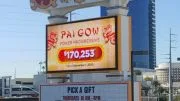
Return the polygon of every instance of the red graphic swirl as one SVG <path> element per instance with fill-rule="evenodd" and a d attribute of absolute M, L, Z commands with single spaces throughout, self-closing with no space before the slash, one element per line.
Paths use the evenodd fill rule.
<path fill-rule="evenodd" d="M 40 5 L 49 5 L 50 4 L 50 0 L 34 0 Z"/>
<path fill-rule="evenodd" d="M 45 9 L 51 6 L 54 7 L 56 7 L 57 6 L 56 1 L 58 0 L 31 0 L 31 3 L 34 4 L 30 7 L 34 10 L 38 8 L 43 9 Z"/>
<path fill-rule="evenodd" d="M 74 2 L 79 3 L 81 3 L 85 1 L 86 0 L 74 0 Z"/>
<path fill-rule="evenodd" d="M 53 32 L 51 32 L 48 36 L 48 51 L 52 49 L 53 48 L 55 48 L 58 40 L 58 36 L 57 33 Z"/>
<path fill-rule="evenodd" d="M 105 40 L 105 44 L 106 43 L 110 42 L 112 45 L 115 45 L 115 32 L 112 32 L 112 25 L 108 24 L 110 25 L 107 25 L 107 26 L 103 28 L 103 36 Z"/>

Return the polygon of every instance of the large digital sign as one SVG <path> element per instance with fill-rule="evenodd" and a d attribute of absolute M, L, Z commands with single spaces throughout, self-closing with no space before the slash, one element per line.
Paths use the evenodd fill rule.
<path fill-rule="evenodd" d="M 46 25 L 47 43 L 46 47 L 47 51 L 47 72 L 67 72 L 82 71 L 99 70 L 97 71 L 104 70 L 117 70 L 118 68 L 118 54 L 117 49 L 118 51 L 118 44 L 117 23 L 118 17 L 116 16 L 112 16 L 114 17 L 97 18 L 95 19 L 79 21 L 61 24 L 51 25 Z"/>

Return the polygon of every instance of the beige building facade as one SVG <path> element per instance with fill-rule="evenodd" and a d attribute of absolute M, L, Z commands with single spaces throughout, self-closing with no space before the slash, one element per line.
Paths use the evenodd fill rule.
<path fill-rule="evenodd" d="M 169 65 L 170 67 L 169 63 L 161 63 L 163 64 L 159 64 L 157 68 L 155 69 L 156 71 L 157 79 L 160 83 L 167 84 L 168 83 L 169 69 Z M 172 72 L 171 70 L 172 74 L 172 81 L 175 82 L 180 82 L 180 63 L 172 63 L 172 70 L 171 68 Z"/>

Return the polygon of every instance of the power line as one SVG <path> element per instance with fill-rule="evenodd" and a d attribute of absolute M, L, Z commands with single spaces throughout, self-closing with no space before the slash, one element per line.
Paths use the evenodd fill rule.
<path fill-rule="evenodd" d="M 0 4 L 0 8 L 13 8 L 14 10 L 14 8 L 27 9 L 31 9 L 30 6 L 26 8 L 27 7 L 21 7 L 18 5 L 14 5 L 4 4 Z"/>
<path fill-rule="evenodd" d="M 1 31 L 0 35 L 2 33 L 27 33 L 31 34 L 36 33 L 40 33 L 45 32 L 45 29 L 39 30 L 38 28 L 38 31 L 34 29 L 32 29 L 26 32 L 27 31 L 22 31 L 14 30 L 0 29 L 0 33 Z M 31 30 L 36 31 L 34 32 L 30 32 Z M 25 28 L 24 30 L 26 30 Z M 27 28 L 27 30 L 28 30 L 28 29 Z"/>
<path fill-rule="evenodd" d="M 15 16 L 9 17 L 10 16 L 4 17 L 1 16 L 0 18 L 4 20 L 7 20 L 11 22 L 12 21 L 16 21 L 17 22 L 18 21 L 23 22 L 27 21 L 25 22 L 34 22 L 32 23 L 42 20 L 42 18 L 40 17 L 37 19 L 31 19 L 33 18 L 29 19 L 20 19 L 20 17 L 15 18 Z M 24 18 L 23 16 L 22 18 Z M 45 21 L 44 19 L 43 21 Z M 12 20 L 12 18 L 13 18 L 13 19 Z"/>
<path fill-rule="evenodd" d="M 29 28 L 29 26 L 33 27 L 37 27 L 37 26 L 41 27 L 45 27 L 46 26 L 42 24 L 30 23 L 4 23 L 6 24 L 2 23 L 0 24 L 4 25 L 0 27 L 3 28 L 1 27 L 5 27 L 9 26 L 7 27 L 11 26 L 12 28 L 12 26 L 19 27 L 25 27 Z"/>
<path fill-rule="evenodd" d="M 6 49 L 0 50 L 1 54 L 3 51 L 3 53 L 7 52 L 7 53 L 12 52 L 15 53 L 13 52 L 17 53 L 28 52 L 45 52 L 45 49 L 33 49 L 35 50 L 31 49 L 18 49 L 20 50 L 12 49 L 8 49 L 4 48 Z"/>
<path fill-rule="evenodd" d="M 45 27 L 45 25 L 32 24 L 20 24 L 22 25 L 14 24 L 6 24 L 8 25 L 4 24 L 3 25 L 1 28 L 5 28 L 4 27 L 6 28 L 7 26 L 10 27 L 17 27 L 15 28 L 19 27 L 23 27 L 24 28 L 25 27 L 29 28 L 29 25 L 31 27 Z M 27 27 L 27 26 L 28 26 L 28 27 Z"/>
<path fill-rule="evenodd" d="M 45 39 L 45 38 L 38 36 L 40 37 L 32 36 L 15 36 L 11 37 L 7 36 L 8 37 L 0 36 L 1 38 L 0 39 L 3 38 L 3 39 L 7 38 L 8 39 L 12 38 L 21 39 Z"/>
<path fill-rule="evenodd" d="M 3 12 L 7 14 L 5 15 L 12 15 L 17 14 L 17 15 L 21 14 L 28 15 L 41 16 L 45 16 L 45 15 L 33 13 L 30 13 L 30 11 L 20 12 L 9 12 L 5 11 L 7 12 Z"/>

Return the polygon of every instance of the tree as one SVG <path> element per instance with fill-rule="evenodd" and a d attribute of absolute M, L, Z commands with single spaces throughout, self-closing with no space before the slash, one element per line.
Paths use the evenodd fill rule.
<path fill-rule="evenodd" d="M 141 75 L 143 73 L 139 70 L 134 70 L 134 74 L 137 75 Z"/>
<path fill-rule="evenodd" d="M 163 94 L 168 92 L 167 91 L 165 88 L 161 87 L 161 84 L 157 81 L 153 81 L 152 84 L 154 88 L 154 92 L 153 92 L 155 96 L 156 94 L 159 98 L 159 101 L 167 101 L 167 99 L 165 95 Z"/>
<path fill-rule="evenodd" d="M 148 77 L 148 76 L 143 79 L 146 81 L 152 81 L 154 79 L 152 77 Z"/>
<path fill-rule="evenodd" d="M 145 96 L 148 96 L 148 93 L 151 88 L 148 86 L 143 86 L 142 89 L 144 92 Z"/>
<path fill-rule="evenodd" d="M 157 88 L 158 89 L 154 91 L 154 93 L 159 95 L 160 96 L 161 96 L 168 91 L 164 88 L 160 86 Z"/>
<path fill-rule="evenodd" d="M 158 93 L 159 91 L 158 90 L 160 86 L 160 83 L 157 81 L 153 81 L 152 84 L 154 88 L 154 92 L 152 92 L 156 95 L 160 94 Z"/>
<path fill-rule="evenodd" d="M 152 82 L 152 85 L 156 88 L 160 86 L 160 83 L 156 80 Z"/>
<path fill-rule="evenodd" d="M 159 97 L 159 101 L 167 101 L 167 99 L 165 95 L 163 94 L 167 93 L 167 90 L 164 88 L 160 86 L 158 89 L 157 94 L 158 92 Z"/>

